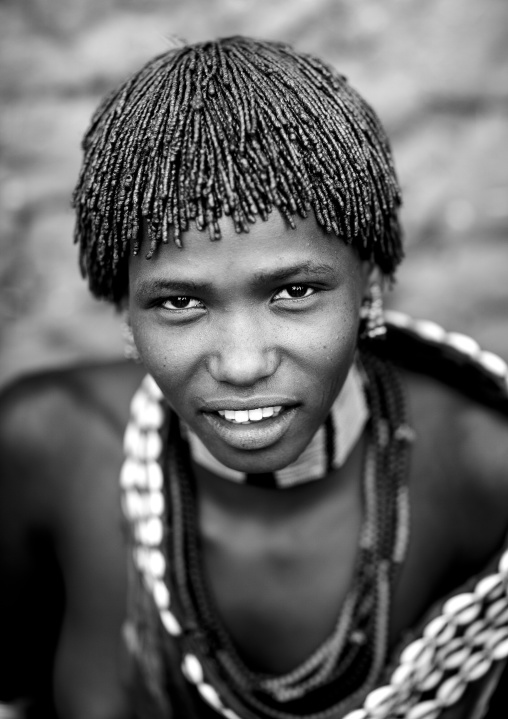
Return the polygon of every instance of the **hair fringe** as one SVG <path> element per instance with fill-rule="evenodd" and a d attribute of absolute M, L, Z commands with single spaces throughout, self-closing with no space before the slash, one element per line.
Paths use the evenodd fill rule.
<path fill-rule="evenodd" d="M 265 221 L 275 207 L 293 227 L 295 214 L 305 218 L 313 210 L 320 227 L 355 246 L 363 259 L 370 259 L 391 277 L 403 254 L 398 212 L 401 198 L 387 137 L 374 111 L 342 76 L 315 57 L 297 52 L 285 44 L 235 37 L 174 48 L 152 60 L 105 98 L 96 110 L 83 140 L 84 159 L 72 202 L 76 212 L 75 240 L 80 246 L 80 267 L 94 295 L 119 303 L 127 293 L 127 262 L 130 251 L 140 252 L 142 223 L 147 227 L 148 259 L 171 237 L 181 247 L 183 233 L 194 223 L 199 230 L 208 231 L 211 241 L 220 239 L 219 218 L 230 215 L 237 232 L 247 232 L 258 216 Z"/>

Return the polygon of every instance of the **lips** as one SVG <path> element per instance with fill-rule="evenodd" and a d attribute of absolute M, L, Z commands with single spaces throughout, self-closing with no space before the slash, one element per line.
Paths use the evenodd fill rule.
<path fill-rule="evenodd" d="M 256 450 L 268 447 L 280 440 L 288 430 L 298 410 L 297 405 L 287 406 L 269 404 L 264 407 L 259 406 L 245 410 L 230 410 L 222 409 L 214 411 L 204 411 L 203 415 L 216 435 L 227 444 L 234 448 L 244 450 Z M 259 413 L 263 413 L 264 408 L 269 415 L 268 409 L 277 410 L 271 412 L 271 416 L 259 417 Z M 228 411 L 229 418 L 225 415 Z M 234 412 L 234 417 L 230 414 Z"/>

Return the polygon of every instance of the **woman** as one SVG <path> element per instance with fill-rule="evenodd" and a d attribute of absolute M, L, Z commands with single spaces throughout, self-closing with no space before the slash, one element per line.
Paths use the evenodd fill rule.
<path fill-rule="evenodd" d="M 282 45 L 237 37 L 179 48 L 154 59 L 110 95 L 97 110 L 84 141 L 84 162 L 74 197 L 82 269 L 94 294 L 126 309 L 140 363 L 87 367 L 27 379 L 5 393 L 2 412 L 2 562 L 5 666 L 0 674 L 6 713 L 26 699 L 40 712 L 54 702 L 61 717 L 346 717 L 472 718 L 497 715 L 505 685 L 501 677 L 508 650 L 507 556 L 502 553 L 508 521 L 506 364 L 468 339 L 394 313 L 385 325 L 381 291 L 403 258 L 397 212 L 401 200 L 387 140 L 375 114 L 341 76 L 315 58 Z"/>

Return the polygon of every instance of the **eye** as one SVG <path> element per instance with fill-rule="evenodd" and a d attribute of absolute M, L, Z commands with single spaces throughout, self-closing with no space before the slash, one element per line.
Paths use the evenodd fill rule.
<path fill-rule="evenodd" d="M 187 296 L 171 296 L 163 301 L 160 306 L 165 309 L 171 311 L 177 311 L 197 309 L 204 309 L 203 303 L 199 300 L 195 298 Z"/>
<path fill-rule="evenodd" d="M 302 299 L 309 297 L 315 294 L 316 290 L 308 285 L 304 284 L 291 284 L 283 288 L 277 292 L 273 299 L 275 300 Z"/>

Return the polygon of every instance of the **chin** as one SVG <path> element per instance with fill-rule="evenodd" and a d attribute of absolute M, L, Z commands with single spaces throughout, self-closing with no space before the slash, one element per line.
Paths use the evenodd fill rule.
<path fill-rule="evenodd" d="M 305 449 L 308 443 L 285 441 L 281 441 L 271 446 L 260 449 L 238 449 L 230 447 L 206 445 L 215 458 L 231 469 L 244 473 L 252 474 L 271 473 L 281 470 L 296 461 Z"/>

